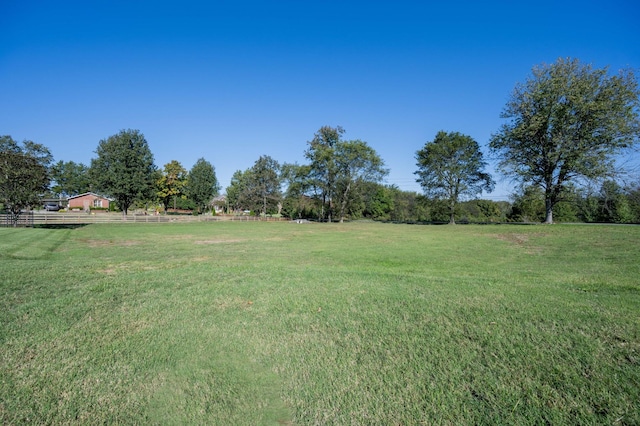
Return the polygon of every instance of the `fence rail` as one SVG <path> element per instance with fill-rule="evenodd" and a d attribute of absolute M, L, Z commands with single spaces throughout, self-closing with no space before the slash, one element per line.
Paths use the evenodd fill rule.
<path fill-rule="evenodd" d="M 123 215 L 119 213 L 101 213 L 97 214 L 75 213 L 59 213 L 61 212 L 41 213 L 30 212 L 20 215 L 17 225 L 22 227 L 27 226 L 41 225 L 54 226 L 65 226 L 110 223 L 178 223 L 224 221 L 286 221 L 289 219 L 268 217 L 264 218 L 253 216 L 237 215 L 222 215 L 218 216 L 202 215 L 195 216 L 187 215 L 149 215 L 135 214 Z M 0 214 L 0 226 L 13 226 L 10 215 Z"/>

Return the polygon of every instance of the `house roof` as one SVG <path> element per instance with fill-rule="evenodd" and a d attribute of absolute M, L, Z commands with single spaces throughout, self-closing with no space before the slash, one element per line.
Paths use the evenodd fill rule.
<path fill-rule="evenodd" d="M 92 195 L 96 197 L 111 201 L 113 201 L 109 198 L 92 192 L 87 192 L 85 193 L 73 196 L 67 198 L 67 200 L 71 200 L 77 198 L 83 197 L 88 195 Z"/>

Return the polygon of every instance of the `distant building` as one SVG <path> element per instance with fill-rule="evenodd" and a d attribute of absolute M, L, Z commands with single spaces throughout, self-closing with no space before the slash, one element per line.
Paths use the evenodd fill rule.
<path fill-rule="evenodd" d="M 86 193 L 74 196 L 68 198 L 68 210 L 78 209 L 87 211 L 91 209 L 108 209 L 111 200 L 105 197 L 91 192 Z"/>

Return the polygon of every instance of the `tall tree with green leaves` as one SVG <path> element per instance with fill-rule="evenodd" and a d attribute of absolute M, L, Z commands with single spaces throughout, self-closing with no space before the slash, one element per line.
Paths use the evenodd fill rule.
<path fill-rule="evenodd" d="M 318 190 L 318 194 L 321 205 L 320 212 L 320 219 L 324 220 L 326 216 L 328 222 L 332 222 L 332 215 L 334 208 L 334 201 L 336 186 L 336 168 L 334 151 L 336 146 L 345 130 L 340 126 L 334 128 L 329 126 L 322 126 L 315 134 L 313 139 L 308 142 L 308 147 L 304 154 L 310 162 L 309 167 L 310 177 L 314 187 Z"/>
<path fill-rule="evenodd" d="M 38 204 L 43 193 L 47 190 L 50 181 L 49 172 L 49 165 L 54 160 L 46 146 L 29 141 L 23 141 L 22 146 L 13 140 L 10 135 L 0 136 L 0 200 L 10 215 L 12 223 L 16 227 L 23 210 Z"/>
<path fill-rule="evenodd" d="M 472 197 L 480 194 L 484 191 L 491 192 L 495 186 L 491 176 L 483 171 L 486 165 L 478 143 L 469 136 L 456 132 L 449 132 L 439 131 L 433 141 L 427 142 L 423 148 L 416 153 L 418 170 L 414 173 L 418 175 L 417 182 L 421 185 L 426 195 L 446 202 L 449 210 L 449 224 L 455 224 L 455 213 L 456 207 L 461 197 Z"/>
<path fill-rule="evenodd" d="M 97 157 L 91 160 L 90 175 L 97 191 L 114 198 L 116 203 L 125 216 L 130 206 L 136 201 L 144 201 L 154 197 L 156 177 L 156 168 L 153 157 L 147 141 L 142 133 L 138 130 L 123 130 L 118 133 L 100 141 L 96 151 Z"/>
<path fill-rule="evenodd" d="M 156 183 L 157 187 L 157 195 L 163 204 L 165 213 L 172 203 L 174 210 L 176 207 L 177 198 L 182 196 L 187 182 L 187 170 L 183 167 L 181 163 L 176 160 L 173 160 L 165 165 Z"/>
<path fill-rule="evenodd" d="M 243 195 L 248 185 L 250 169 L 245 170 L 247 171 L 236 170 L 231 178 L 230 185 L 226 189 L 227 202 L 230 209 L 234 211 L 245 210 L 247 207 L 243 205 Z"/>
<path fill-rule="evenodd" d="M 502 117 L 508 120 L 492 138 L 490 144 L 492 151 L 500 160 L 499 167 L 503 173 L 526 185 L 530 184 L 539 186 L 544 191 L 545 205 L 545 223 L 553 223 L 553 209 L 562 199 L 563 190 L 568 183 L 582 178 L 591 179 L 605 177 L 614 171 L 614 155 L 636 143 L 640 134 L 638 82 L 632 71 L 625 69 L 614 75 L 609 75 L 608 68 L 596 69 L 575 59 L 560 59 L 554 63 L 533 68 L 532 75 L 523 83 L 516 86 L 502 113 Z"/>
<path fill-rule="evenodd" d="M 301 219 L 313 216 L 308 216 L 313 210 L 313 203 L 312 198 L 307 195 L 313 185 L 310 175 L 310 165 L 301 165 L 294 163 L 284 163 L 281 167 L 281 178 L 286 189 L 283 201 L 283 210 L 285 215 L 293 219 Z"/>
<path fill-rule="evenodd" d="M 72 161 L 67 162 L 60 160 L 51 167 L 51 177 L 53 184 L 50 191 L 55 195 L 61 197 L 68 197 L 91 191 L 91 180 L 89 176 L 89 167 L 81 163 L 76 163 Z"/>
<path fill-rule="evenodd" d="M 388 174 L 388 170 L 384 168 L 384 163 L 376 151 L 365 142 L 360 140 L 350 140 L 348 141 L 338 141 L 334 146 L 333 150 L 335 169 L 335 185 L 332 191 L 335 197 L 340 223 L 344 220 L 355 199 L 362 195 L 361 190 L 365 188 L 367 183 L 378 183 Z"/>
<path fill-rule="evenodd" d="M 203 158 L 199 158 L 189 172 L 186 187 L 186 195 L 195 203 L 198 213 L 205 211 L 207 207 L 215 196 L 218 195 L 220 189 L 215 172 L 214 166 Z"/>
<path fill-rule="evenodd" d="M 282 200 L 280 170 L 280 166 L 278 162 L 269 156 L 265 155 L 260 157 L 254 164 L 251 169 L 249 185 L 245 194 L 249 201 L 254 206 L 253 210 L 260 211 L 265 218 L 268 212 L 277 212 L 279 206 Z"/>
<path fill-rule="evenodd" d="M 270 213 L 278 213 L 282 200 L 280 166 L 278 162 L 269 156 L 264 155 L 260 157 L 251 168 L 244 171 L 236 171 L 231 180 L 231 184 L 227 189 L 227 199 L 230 205 L 235 209 L 249 210 L 266 217 Z"/>

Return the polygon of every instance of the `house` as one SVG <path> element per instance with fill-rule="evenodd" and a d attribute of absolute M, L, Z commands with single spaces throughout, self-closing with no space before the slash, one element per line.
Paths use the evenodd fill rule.
<path fill-rule="evenodd" d="M 91 192 L 86 193 L 74 196 L 68 198 L 68 209 L 71 210 L 77 209 L 87 211 L 91 209 L 108 209 L 109 207 L 110 200 L 107 198 Z"/>
<path fill-rule="evenodd" d="M 226 212 L 227 206 L 227 202 L 226 195 L 223 194 L 214 198 L 213 199 L 209 205 L 213 207 L 215 214 L 222 214 Z"/>

